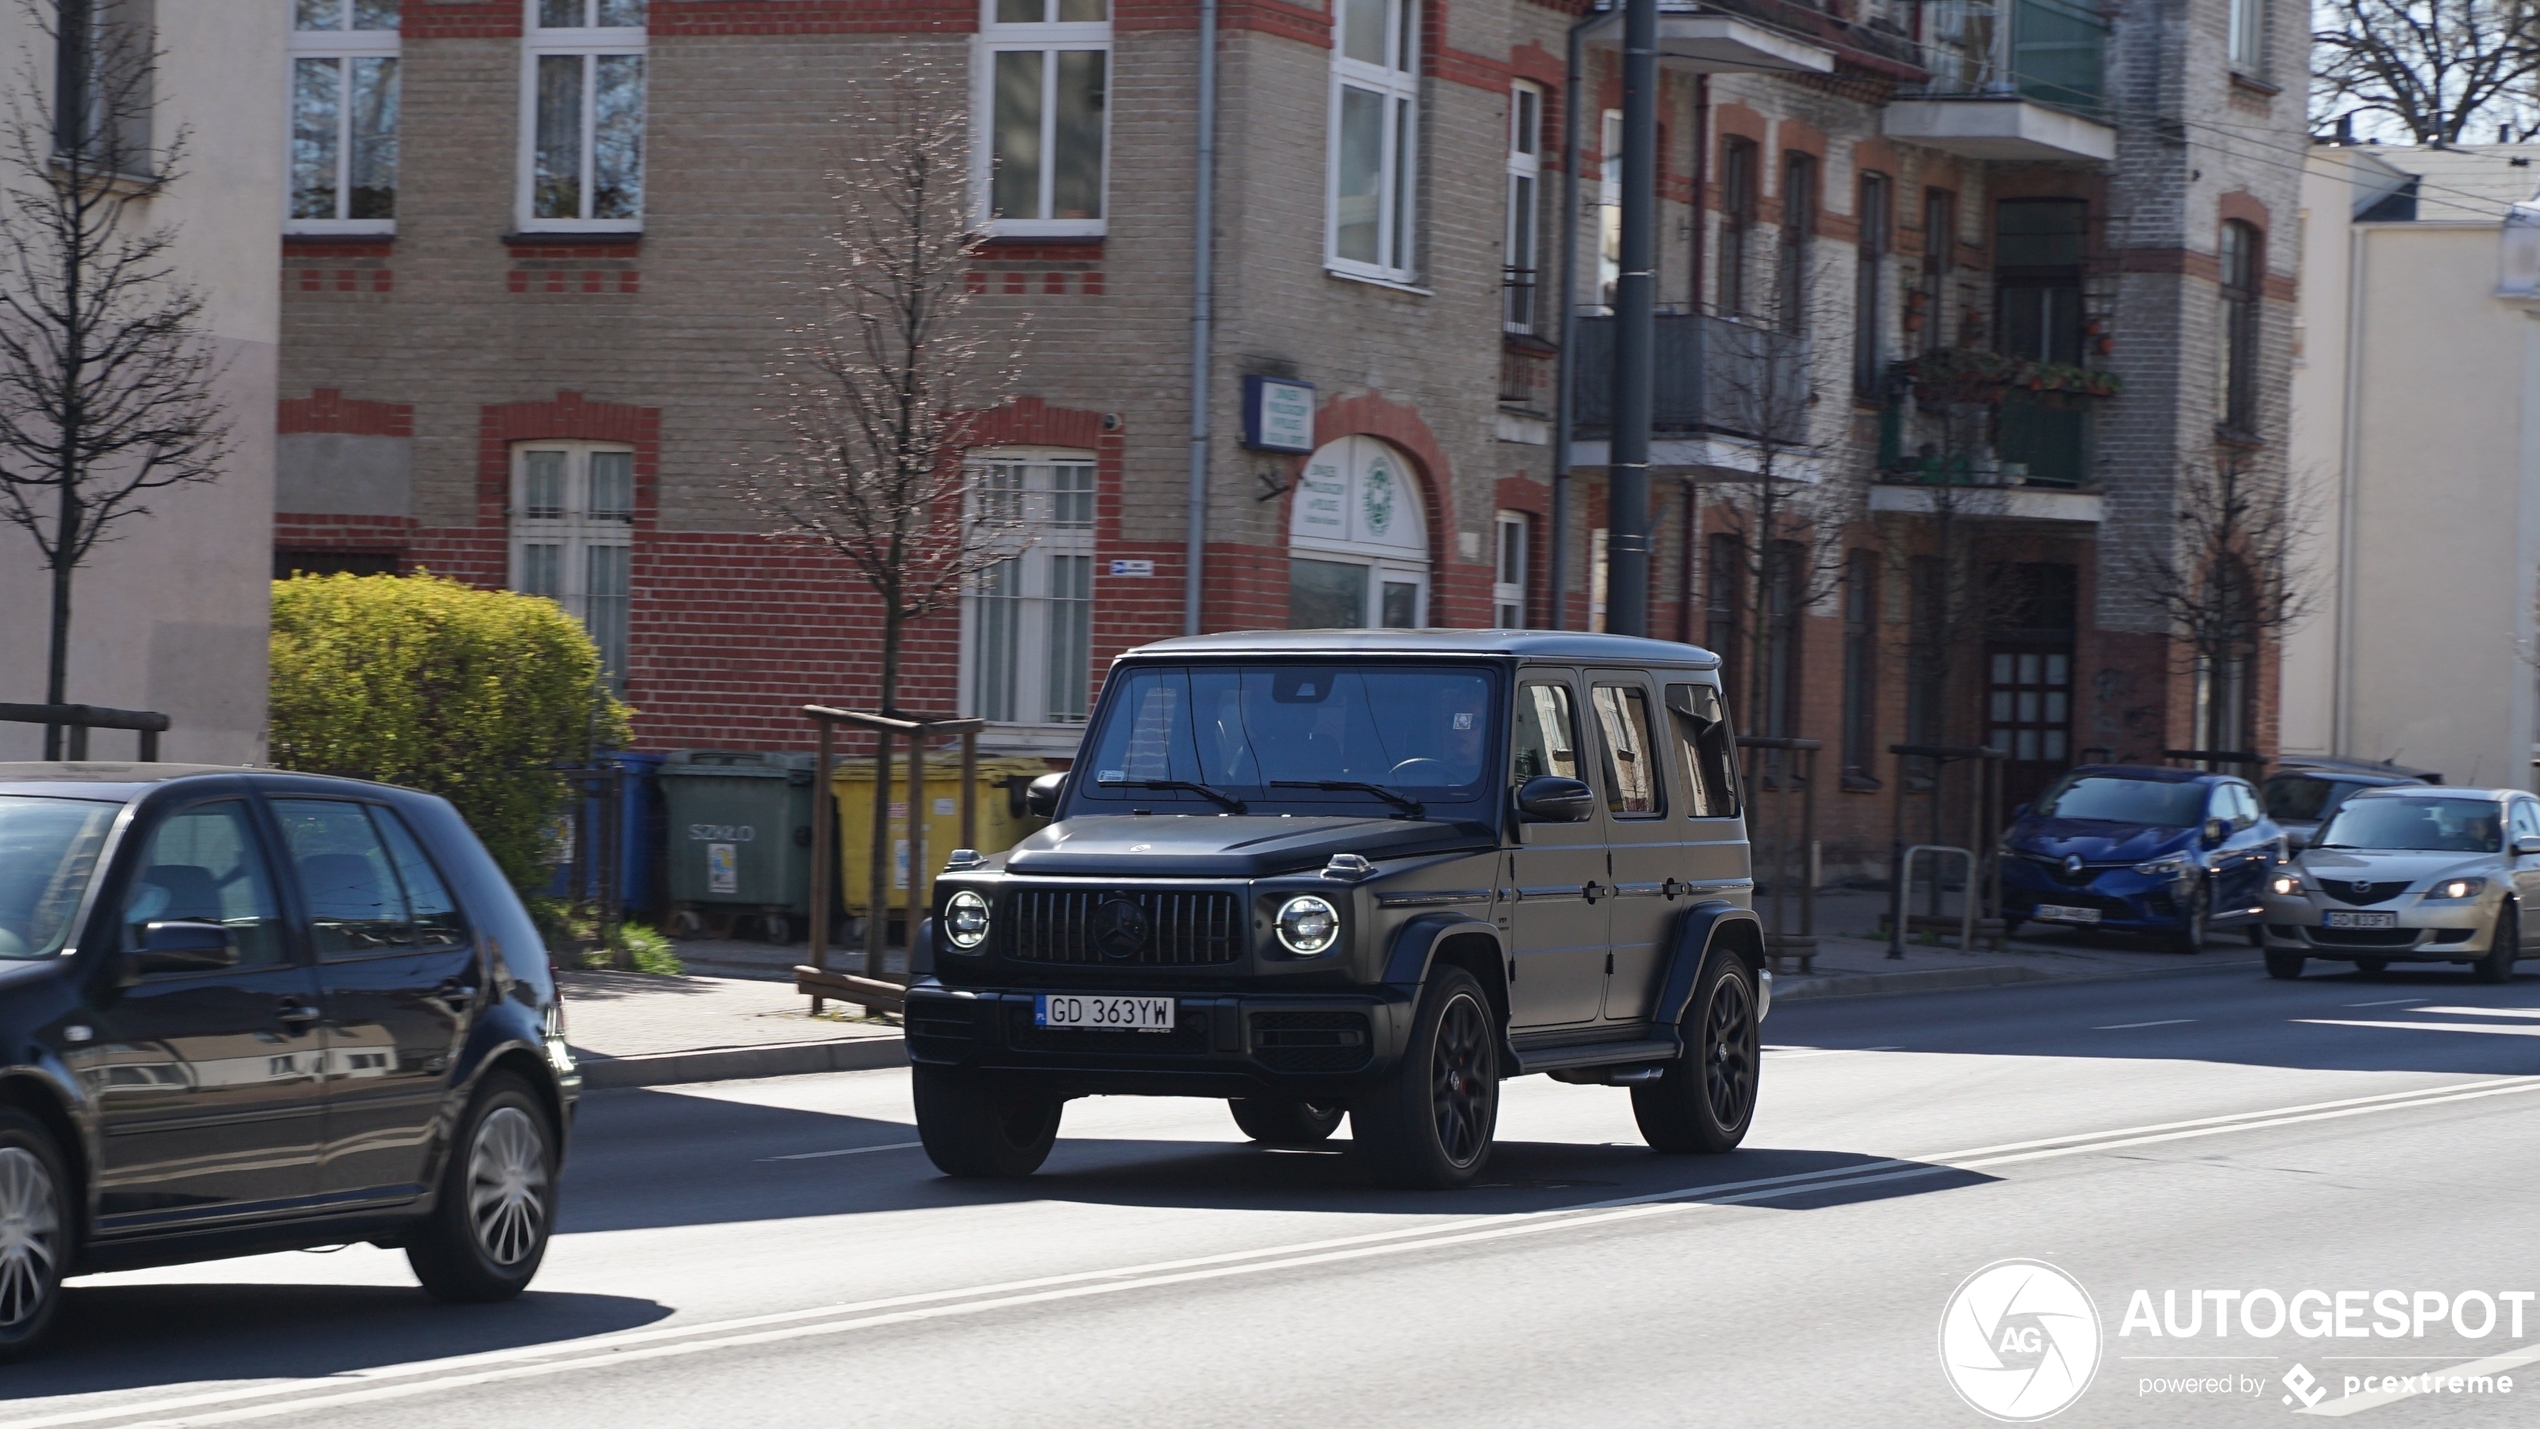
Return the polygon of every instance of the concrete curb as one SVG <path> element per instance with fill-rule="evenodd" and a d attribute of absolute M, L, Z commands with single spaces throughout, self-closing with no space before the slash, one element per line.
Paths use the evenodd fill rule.
<path fill-rule="evenodd" d="M 907 1064 L 904 1040 L 898 1035 L 707 1049 L 619 1057 L 575 1056 L 586 1090 L 653 1086 L 895 1067 Z"/>
<path fill-rule="evenodd" d="M 1819 975 L 1802 978 L 1777 979 L 1772 1000 L 1776 1006 L 1786 1001 L 1957 990 L 2015 985 L 2096 983 L 2146 977 L 2222 972 L 2263 967 L 2260 959 L 2209 960 L 2177 967 L 2144 968 L 2110 972 L 2060 974 L 2021 964 L 1995 964 L 1969 968 L 1920 969 L 1885 973 Z"/>

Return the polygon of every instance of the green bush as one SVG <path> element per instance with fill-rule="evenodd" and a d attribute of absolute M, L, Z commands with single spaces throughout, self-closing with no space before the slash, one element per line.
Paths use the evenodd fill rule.
<path fill-rule="evenodd" d="M 525 892 L 545 883 L 553 830 L 571 792 L 553 766 L 585 763 L 597 749 L 621 747 L 629 740 L 629 709 L 606 692 L 596 649 L 580 625 L 549 599 L 480 589 L 424 574 L 413 576 L 302 576 L 274 582 L 272 619 L 270 757 L 279 768 L 392 782 L 444 796 L 456 806 L 515 885 Z"/>

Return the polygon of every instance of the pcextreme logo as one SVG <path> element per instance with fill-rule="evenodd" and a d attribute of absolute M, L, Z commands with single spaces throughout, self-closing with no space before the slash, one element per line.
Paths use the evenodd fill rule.
<path fill-rule="evenodd" d="M 2099 1366 L 2103 1348 L 2102 1325 L 2094 1303 L 2078 1281 L 2052 1265 L 2036 1260 L 2010 1259 L 1989 1264 L 1962 1281 L 1944 1308 L 1939 1337 L 1940 1360 L 1955 1391 L 1974 1409 L 2001 1422 L 2026 1423 L 2048 1419 L 2070 1406 L 2086 1391 Z"/>

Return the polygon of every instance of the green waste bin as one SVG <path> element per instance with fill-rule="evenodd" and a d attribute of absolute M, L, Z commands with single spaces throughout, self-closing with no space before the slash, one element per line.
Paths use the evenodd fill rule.
<path fill-rule="evenodd" d="M 705 930 L 728 937 L 738 921 L 753 921 L 767 942 L 789 943 L 808 920 L 814 756 L 807 754 L 690 750 L 670 753 L 658 773 L 668 832 L 666 858 L 672 930 L 690 937 Z"/>

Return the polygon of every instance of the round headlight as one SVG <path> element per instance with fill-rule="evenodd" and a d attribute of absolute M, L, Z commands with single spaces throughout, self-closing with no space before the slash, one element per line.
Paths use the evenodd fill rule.
<path fill-rule="evenodd" d="M 986 940 L 990 925 L 990 906 L 983 896 L 973 891 L 961 890 L 954 893 L 947 899 L 943 926 L 947 942 L 960 949 L 976 949 Z"/>
<path fill-rule="evenodd" d="M 1301 895 L 1289 899 L 1280 908 L 1276 918 L 1277 935 L 1282 945 L 1293 953 L 1309 956 L 1328 950 L 1336 942 L 1339 926 L 1337 911 L 1330 902 L 1319 896 Z"/>
<path fill-rule="evenodd" d="M 2300 893 L 2302 888 L 2298 878 L 2289 875 L 2279 874 L 2272 877 L 2270 886 L 2273 893 L 2280 896 L 2292 896 Z"/>

